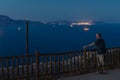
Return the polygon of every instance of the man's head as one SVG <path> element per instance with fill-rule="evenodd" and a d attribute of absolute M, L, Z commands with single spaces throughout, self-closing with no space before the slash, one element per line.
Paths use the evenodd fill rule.
<path fill-rule="evenodd" d="M 98 39 L 102 37 L 100 33 L 97 33 L 96 36 L 97 40 Z"/>

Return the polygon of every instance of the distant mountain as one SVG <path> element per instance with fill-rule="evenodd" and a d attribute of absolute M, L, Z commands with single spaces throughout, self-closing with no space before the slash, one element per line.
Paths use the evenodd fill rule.
<path fill-rule="evenodd" d="M 0 25 L 3 26 L 11 25 L 16 24 L 16 21 L 8 17 L 9 16 L 0 15 Z"/>
<path fill-rule="evenodd" d="M 60 21 L 55 21 L 44 23 L 37 21 L 29 21 L 29 25 L 34 26 L 46 26 L 44 25 L 48 26 L 51 25 L 64 26 L 69 26 L 73 23 L 78 21 L 72 21 L 62 20 Z M 25 26 L 25 20 L 15 20 L 7 16 L 1 15 L 0 16 L 0 26 L 8 26 L 12 25 L 13 27 L 13 25 L 18 26 L 22 26 L 20 25 L 24 26 L 23 25 Z M 107 23 L 100 21 L 99 21 L 94 21 L 93 23 L 96 25 L 102 25 Z"/>
<path fill-rule="evenodd" d="M 14 25 L 18 26 L 25 25 L 25 20 L 15 20 L 7 16 L 1 15 L 0 16 L 0 26 L 9 26 Z M 34 21 L 29 21 L 29 24 L 34 25 L 42 25 L 43 23 L 42 22 Z"/>

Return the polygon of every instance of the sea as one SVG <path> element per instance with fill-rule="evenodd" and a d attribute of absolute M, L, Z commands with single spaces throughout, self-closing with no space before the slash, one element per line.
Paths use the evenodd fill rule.
<path fill-rule="evenodd" d="M 72 27 L 68 25 L 41 25 L 41 26 L 36 24 L 36 25 L 29 24 L 29 30 L 28 35 L 29 33 L 29 40 L 28 38 L 29 44 L 29 54 L 35 54 L 36 51 L 39 51 L 40 54 L 51 54 L 56 53 L 54 54 L 66 52 L 77 51 L 83 50 L 83 46 L 88 44 L 96 40 L 96 36 L 95 38 L 96 33 L 101 33 L 106 43 L 106 47 L 109 48 L 116 47 L 120 47 L 120 24 L 112 24 L 108 23 L 110 24 L 98 24 L 87 26 L 74 26 Z M 26 27 L 25 25 L 19 26 L 13 26 L 9 25 L 7 26 L 0 26 L 0 56 L 11 56 L 26 55 Z M 95 46 L 88 48 L 89 49 L 93 49 L 94 47 Z"/>

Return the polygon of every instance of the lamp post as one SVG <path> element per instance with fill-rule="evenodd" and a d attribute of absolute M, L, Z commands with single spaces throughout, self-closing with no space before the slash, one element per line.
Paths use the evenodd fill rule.
<path fill-rule="evenodd" d="M 26 21 L 26 54 L 28 57 L 29 53 L 29 34 L 28 25 L 28 21 Z"/>
<path fill-rule="evenodd" d="M 27 80 L 29 80 L 29 34 L 28 25 L 28 21 L 26 21 L 26 60 L 27 68 L 27 72 L 26 77 L 27 75 Z"/>

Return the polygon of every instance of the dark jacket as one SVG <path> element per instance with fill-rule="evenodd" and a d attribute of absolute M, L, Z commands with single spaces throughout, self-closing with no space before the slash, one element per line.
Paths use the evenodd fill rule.
<path fill-rule="evenodd" d="M 105 54 L 106 52 L 105 42 L 103 38 L 100 38 L 96 40 L 95 43 L 95 44 L 97 51 L 98 54 Z"/>

